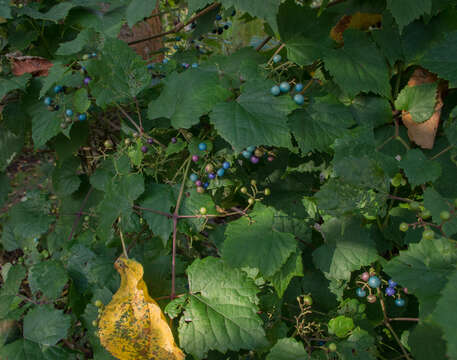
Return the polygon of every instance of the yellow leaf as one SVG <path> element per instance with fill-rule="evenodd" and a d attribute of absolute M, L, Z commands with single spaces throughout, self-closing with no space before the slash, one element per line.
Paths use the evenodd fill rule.
<path fill-rule="evenodd" d="M 362 13 L 358 12 L 352 15 L 346 15 L 342 17 L 339 21 L 332 29 L 330 35 L 332 39 L 339 43 L 343 43 L 343 34 L 346 29 L 351 29 L 368 30 L 372 26 L 379 24 L 382 20 L 382 15 L 378 14 Z"/>
<path fill-rule="evenodd" d="M 121 277 L 120 287 L 113 297 L 110 303 L 103 309 L 99 323 L 99 335 L 101 344 L 113 355 L 120 360 L 183 360 L 185 356 L 175 343 L 173 335 L 165 317 L 157 303 L 149 296 L 146 284 L 143 279 L 143 268 L 141 264 L 133 260 L 121 257 L 113 264 Z"/>

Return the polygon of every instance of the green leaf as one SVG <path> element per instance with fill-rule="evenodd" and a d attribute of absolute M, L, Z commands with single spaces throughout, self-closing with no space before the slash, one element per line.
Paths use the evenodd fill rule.
<path fill-rule="evenodd" d="M 395 102 L 395 106 L 397 110 L 404 110 L 410 113 L 414 122 L 421 123 L 429 119 L 433 114 L 436 101 L 437 87 L 437 83 L 427 83 L 416 86 L 406 86 L 399 94 Z"/>
<path fill-rule="evenodd" d="M 423 240 L 419 243 L 410 245 L 408 250 L 400 251 L 400 255 L 394 258 L 385 265 L 384 271 L 390 275 L 394 280 L 402 286 L 408 288 L 408 292 L 418 297 L 421 318 L 423 318 L 432 312 L 446 283 L 449 272 L 454 270 L 457 259 L 457 250 L 451 241 L 443 238 L 431 240 Z"/>
<path fill-rule="evenodd" d="M 5 318 L 10 311 L 13 303 L 19 291 L 20 286 L 23 280 L 26 275 L 26 269 L 21 265 L 12 265 L 6 275 L 4 272 L 2 272 L 3 284 L 0 290 L 0 319 Z M 2 271 L 6 266 L 4 265 Z"/>
<path fill-rule="evenodd" d="M 378 359 L 377 354 L 376 346 L 374 343 L 374 339 L 367 331 L 356 328 L 348 338 L 348 339 L 338 343 L 337 348 L 338 353 L 341 357 L 341 360 L 374 360 Z"/>
<path fill-rule="evenodd" d="M 77 5 L 70 2 L 61 2 L 51 8 L 48 12 L 44 13 L 38 11 L 34 8 L 30 6 L 25 6 L 17 10 L 20 15 L 25 15 L 30 17 L 34 19 L 46 20 L 56 22 L 65 18 L 70 10 Z"/>
<path fill-rule="evenodd" d="M 262 320 L 258 315 L 258 300 L 256 295 L 259 290 L 252 279 L 248 278 L 246 274 L 240 270 L 231 268 L 219 259 L 209 257 L 202 260 L 197 259 L 186 270 L 189 280 L 190 302 L 186 306 L 184 314 L 180 319 L 179 332 L 180 345 L 189 353 L 198 358 L 203 358 L 209 350 L 217 350 L 224 353 L 228 350 L 237 351 L 241 349 L 254 349 L 263 347 L 267 344 Z"/>
<path fill-rule="evenodd" d="M 60 262 L 53 260 L 40 262 L 31 267 L 29 271 L 29 275 L 28 279 L 30 287 L 33 293 L 40 291 L 49 299 L 54 299 L 58 298 L 68 280 L 68 276 L 66 271 Z"/>
<path fill-rule="evenodd" d="M 383 125 L 392 121 L 392 111 L 391 106 L 388 100 L 384 98 L 372 96 L 366 96 L 362 95 L 355 98 L 352 103 L 351 110 L 354 117 L 360 126 L 367 126 L 375 128 L 379 126 Z"/>
<path fill-rule="evenodd" d="M 89 28 L 90 29 L 84 29 L 78 33 L 75 39 L 66 42 L 60 43 L 59 47 L 56 52 L 56 55 L 66 56 L 78 53 L 82 51 L 85 46 L 96 41 L 96 34 L 94 30 Z"/>
<path fill-rule="evenodd" d="M 408 151 L 405 157 L 401 160 L 400 165 L 404 170 L 408 178 L 409 183 L 413 186 L 417 186 L 428 182 L 437 180 L 441 174 L 441 167 L 438 162 L 427 159 L 421 150 L 417 149 L 408 150 Z"/>
<path fill-rule="evenodd" d="M 305 350 L 303 343 L 299 342 L 293 338 L 285 338 L 279 340 L 271 349 L 265 360 L 306 360 L 311 359 Z"/>
<path fill-rule="evenodd" d="M 446 360 L 446 343 L 443 339 L 443 331 L 439 325 L 428 321 L 421 321 L 412 331 L 408 338 L 408 343 L 411 349 L 412 354 L 416 360 L 427 360 L 431 359 L 438 360 Z"/>
<path fill-rule="evenodd" d="M 436 308 L 432 315 L 433 320 L 435 320 L 443 330 L 443 336 L 447 343 L 447 355 L 449 359 L 457 359 L 457 340 L 455 334 L 455 326 L 457 322 L 457 315 L 454 310 L 455 306 L 455 301 L 457 297 L 457 270 L 454 269 L 450 275 L 449 273 L 447 283 L 441 292 L 441 295 L 436 304 Z"/>
<path fill-rule="evenodd" d="M 77 112 L 81 113 L 85 113 L 89 108 L 91 104 L 88 94 L 87 90 L 85 88 L 81 88 L 74 92 L 73 97 L 73 102 L 74 110 Z"/>
<path fill-rule="evenodd" d="M 0 124 L 0 171 L 3 172 L 12 161 L 22 148 L 24 144 L 24 137 L 21 135 L 17 135 L 12 132 L 3 126 L 3 124 Z"/>
<path fill-rule="evenodd" d="M 58 310 L 50 305 L 40 305 L 28 312 L 24 319 L 24 338 L 28 340 L 36 342 L 43 345 L 54 345 L 59 341 L 67 336 L 67 333 L 71 325 L 71 318 L 69 315 L 65 315 L 62 310 Z"/>
<path fill-rule="evenodd" d="M 0 207 L 2 207 L 4 206 L 4 202 L 7 200 L 9 192 L 10 192 L 11 188 L 9 178 L 6 174 L 1 174 L 0 172 Z"/>
<path fill-rule="evenodd" d="M 140 56 L 123 41 L 111 38 L 106 40 L 104 46 L 100 60 L 91 60 L 87 65 L 87 70 L 92 79 L 90 83 L 91 94 L 96 98 L 97 104 L 103 108 L 108 105 L 117 103 L 134 97 L 149 85 L 151 78 L 145 63 Z"/>
<path fill-rule="evenodd" d="M 343 315 L 331 319 L 328 324 L 329 332 L 330 334 L 334 334 L 339 337 L 343 338 L 349 335 L 349 332 L 354 329 L 354 323 L 352 318 L 347 317 Z"/>
<path fill-rule="evenodd" d="M 209 73 L 199 69 L 190 69 L 182 73 L 172 73 L 168 78 L 165 84 L 165 87 L 158 99 L 151 102 L 148 109 L 148 118 L 153 119 L 164 117 L 170 119 L 173 127 L 177 128 L 189 128 L 199 122 L 199 117 L 211 111 L 216 104 L 226 99 L 230 96 L 230 92 L 221 86 L 217 73 Z"/>
<path fill-rule="evenodd" d="M 313 252 L 313 260 L 316 266 L 330 279 L 345 280 L 349 280 L 352 271 L 358 270 L 363 266 L 369 265 L 378 259 L 377 251 L 374 242 L 371 238 L 369 231 L 363 228 L 357 218 L 350 220 L 333 218 L 323 224 L 322 231 L 324 235 L 324 244 Z"/>
<path fill-rule="evenodd" d="M 272 82 L 257 80 L 245 84 L 242 89 L 242 93 L 235 102 L 221 103 L 215 106 L 211 115 L 210 119 L 221 136 L 231 144 L 235 149 L 238 152 L 251 145 L 255 146 L 264 145 L 283 147 L 291 147 L 290 133 L 287 124 L 287 115 L 297 107 L 289 96 L 285 96 L 275 97 L 270 94 L 269 90 L 273 84 Z"/>
<path fill-rule="evenodd" d="M 147 1 L 141 0 L 132 0 L 127 7 L 126 14 L 128 26 L 131 27 L 144 18 L 149 17 L 152 12 L 156 6 L 156 0 L 151 0 Z"/>
<path fill-rule="evenodd" d="M 35 148 L 40 148 L 44 146 L 48 141 L 61 132 L 61 120 L 58 115 L 57 111 L 50 111 L 43 105 L 34 115 L 32 119 L 32 137 L 34 144 Z"/>
<path fill-rule="evenodd" d="M 180 213 L 184 215 L 200 215 L 199 209 L 205 206 L 208 214 L 215 214 L 217 213 L 215 204 L 211 196 L 207 193 L 200 194 L 196 191 L 196 187 L 191 188 L 186 191 L 186 196 L 183 196 L 180 209 Z M 187 219 L 183 219 L 183 221 L 189 224 L 198 232 L 202 231 L 208 220 L 204 218 L 189 218 Z M 175 197 L 177 200 L 179 189 L 175 186 Z"/>
<path fill-rule="evenodd" d="M 230 265 L 238 267 L 242 267 L 246 266 L 259 269 L 262 275 L 270 277 L 276 273 L 284 266 L 291 255 L 297 251 L 297 245 L 294 235 L 277 231 L 272 225 L 274 221 L 275 210 L 259 203 L 255 207 L 254 211 L 249 214 L 249 217 L 243 217 L 238 220 L 229 223 L 225 233 L 226 237 L 223 249 L 223 257 Z"/>
<path fill-rule="evenodd" d="M 287 259 L 286 263 L 282 266 L 280 270 L 270 277 L 267 278 L 272 284 L 276 290 L 280 298 L 282 297 L 289 284 L 293 277 L 298 276 L 303 276 L 303 267 L 301 253 L 300 251 L 294 253 Z"/>
<path fill-rule="evenodd" d="M 19 89 L 20 90 L 24 90 L 27 84 L 31 77 L 31 74 L 27 73 L 17 77 L 13 76 L 7 79 L 3 78 L 0 81 L 0 99 L 2 99 L 5 95 L 11 91 Z"/>
<path fill-rule="evenodd" d="M 172 188 L 168 185 L 162 184 L 152 184 L 152 183 L 147 186 L 144 194 L 139 203 L 139 206 L 167 213 L 171 213 L 171 207 L 176 203 L 172 192 Z M 160 236 L 164 245 L 166 245 L 173 229 L 172 220 L 165 217 L 165 216 L 144 210 L 142 215 L 148 224 L 152 232 L 156 235 Z"/>
<path fill-rule="evenodd" d="M 169 156 L 173 154 L 178 153 L 185 149 L 187 147 L 187 143 L 184 141 L 178 138 L 176 143 L 172 143 L 170 142 L 166 150 L 166 156 Z"/>
<path fill-rule="evenodd" d="M 401 32 L 403 28 L 414 20 L 425 14 L 430 14 L 432 7 L 432 0 L 387 0 L 387 7 L 391 12 L 399 26 Z"/>
<path fill-rule="evenodd" d="M 330 147 L 337 138 L 342 136 L 348 132 L 348 128 L 354 125 L 354 120 L 350 108 L 330 97 L 326 98 L 314 98 L 312 102 L 305 109 L 296 111 L 289 117 L 289 126 L 303 154 L 306 154 L 311 151 L 328 151 Z"/>
<path fill-rule="evenodd" d="M 430 211 L 435 222 L 439 222 L 440 217 L 440 213 L 445 210 L 450 211 L 450 212 L 454 211 L 453 200 L 451 199 L 446 199 L 440 195 L 437 191 L 430 187 L 425 190 L 424 195 L 424 207 Z M 449 237 L 457 233 L 457 219 L 455 215 L 447 221 L 443 222 L 442 227 L 443 232 Z"/>
<path fill-rule="evenodd" d="M 390 92 L 389 71 L 386 63 L 378 49 L 374 43 L 370 41 L 366 34 L 360 31 L 352 30 L 346 30 L 344 33 L 344 45 L 341 49 L 327 51 L 324 57 L 325 66 L 341 89 L 344 92 L 350 97 L 354 97 L 361 92 L 367 93 L 372 92 L 389 98 L 391 96 Z"/>
<path fill-rule="evenodd" d="M 63 64 L 59 62 L 55 62 L 51 68 L 49 69 L 48 76 L 45 77 L 43 81 L 43 85 L 41 89 L 39 97 L 42 98 L 52 87 L 63 79 L 65 75 L 68 70 L 68 68 L 63 65 Z M 43 107 L 45 107 L 44 104 Z"/>
<path fill-rule="evenodd" d="M 54 168 L 52 175 L 52 179 L 53 187 L 56 193 L 60 196 L 65 196 L 70 195 L 79 189 L 81 181 L 77 173 L 77 171 L 80 165 L 80 161 L 76 158 L 71 158 L 64 161 L 59 165 Z"/>
<path fill-rule="evenodd" d="M 437 74 L 441 78 L 449 80 L 449 87 L 457 87 L 457 72 L 456 68 L 457 62 L 457 48 L 456 44 L 457 38 L 457 31 L 455 31 L 447 34 L 444 40 L 435 45 L 429 50 L 425 54 L 424 58 L 422 59 L 421 64 L 430 71 Z"/>

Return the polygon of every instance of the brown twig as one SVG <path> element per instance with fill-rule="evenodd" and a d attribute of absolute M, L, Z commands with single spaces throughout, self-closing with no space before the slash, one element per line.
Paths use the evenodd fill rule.
<path fill-rule="evenodd" d="M 178 23 L 174 28 L 168 31 L 153 35 L 149 37 L 132 41 L 127 44 L 132 45 L 162 37 L 168 35 L 176 33 L 183 29 L 186 26 L 190 24 L 200 17 L 206 14 L 221 5 L 217 2 L 216 2 L 211 5 L 207 7 L 192 17 L 187 21 Z"/>
<path fill-rule="evenodd" d="M 150 212 L 167 217 L 167 218 L 171 218 L 174 216 L 170 213 L 168 213 L 152 209 L 139 206 L 135 205 L 134 204 L 134 208 L 141 210 Z"/>
<path fill-rule="evenodd" d="M 133 119 L 120 105 L 116 104 L 116 105 L 118 108 L 122 113 L 131 123 L 137 130 L 140 135 L 142 133 L 142 129 Z"/>
<path fill-rule="evenodd" d="M 392 321 L 403 321 L 418 322 L 420 321 L 419 318 L 411 318 L 399 317 L 397 318 L 388 318 L 389 322 Z"/>
<path fill-rule="evenodd" d="M 266 37 L 256 48 L 256 51 L 259 52 L 272 38 L 272 36 L 270 36 Z"/>

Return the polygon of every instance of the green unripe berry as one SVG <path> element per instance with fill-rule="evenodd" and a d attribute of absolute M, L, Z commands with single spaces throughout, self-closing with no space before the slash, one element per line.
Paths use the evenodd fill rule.
<path fill-rule="evenodd" d="M 414 201 L 413 201 L 409 203 L 409 209 L 415 211 L 419 210 L 420 208 L 420 204 L 418 202 Z"/>
<path fill-rule="evenodd" d="M 407 223 L 403 222 L 402 222 L 399 227 L 400 231 L 405 232 L 408 230 L 409 226 Z"/>
<path fill-rule="evenodd" d="M 241 193 L 246 194 L 248 191 L 249 190 L 245 187 L 242 187 L 240 190 Z"/>
<path fill-rule="evenodd" d="M 420 215 L 422 219 L 429 219 L 431 216 L 431 214 L 429 210 L 425 209 L 421 212 L 421 214 Z"/>
<path fill-rule="evenodd" d="M 401 181 L 401 186 L 405 186 L 407 183 L 406 179 L 402 178 Z"/>
<path fill-rule="evenodd" d="M 90 218 L 89 216 L 85 216 L 84 219 L 85 222 L 87 222 L 91 219 Z"/>
<path fill-rule="evenodd" d="M 105 148 L 108 149 L 112 149 L 113 147 L 113 143 L 112 141 L 108 139 L 109 140 L 105 140 L 104 145 Z"/>
<path fill-rule="evenodd" d="M 423 238 L 427 240 L 432 240 L 434 237 L 434 231 L 429 229 L 428 229 L 423 232 Z"/>
<path fill-rule="evenodd" d="M 254 186 L 257 184 L 256 179 L 255 181 L 254 179 L 250 181 L 251 185 Z"/>
<path fill-rule="evenodd" d="M 127 147 L 128 146 L 131 144 L 131 140 L 128 138 L 127 137 L 124 141 L 124 143 Z"/>
<path fill-rule="evenodd" d="M 253 198 L 249 198 L 248 200 L 248 204 L 251 205 L 252 205 L 256 202 L 255 201 Z"/>
<path fill-rule="evenodd" d="M 97 321 L 95 320 L 93 321 L 92 322 L 92 326 L 97 327 Z"/>
<path fill-rule="evenodd" d="M 401 184 L 401 178 L 397 177 L 395 177 L 391 179 L 391 182 L 392 186 L 397 187 L 399 187 Z"/>
<path fill-rule="evenodd" d="M 329 351 L 332 352 L 336 352 L 337 348 L 337 345 L 334 343 L 330 343 L 328 346 Z"/>
<path fill-rule="evenodd" d="M 265 188 L 264 192 L 266 196 L 269 196 L 271 194 L 271 190 L 269 188 Z"/>
<path fill-rule="evenodd" d="M 201 215 L 205 215 L 207 212 L 207 211 L 206 207 L 201 207 L 199 211 Z"/>
<path fill-rule="evenodd" d="M 313 300 L 311 296 L 309 295 L 305 295 L 303 298 L 303 303 L 308 306 L 311 306 L 313 304 Z"/>
<path fill-rule="evenodd" d="M 451 215 L 449 211 L 442 211 L 440 214 L 440 218 L 444 221 L 446 221 L 450 219 Z"/>
<path fill-rule="evenodd" d="M 95 303 L 94 303 L 96 307 L 100 308 L 104 305 L 103 304 L 100 300 L 96 300 Z"/>

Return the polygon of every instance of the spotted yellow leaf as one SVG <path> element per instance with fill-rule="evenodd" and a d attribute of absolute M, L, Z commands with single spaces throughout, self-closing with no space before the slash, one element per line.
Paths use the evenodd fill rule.
<path fill-rule="evenodd" d="M 157 303 L 149 296 L 146 284 L 143 279 L 143 268 L 141 264 L 133 260 L 121 257 L 113 264 L 121 277 L 120 287 L 113 297 L 111 301 L 102 311 L 99 323 L 99 336 L 101 344 L 113 355 L 120 360 L 183 360 L 185 356 L 175 343 L 173 335 L 165 317 Z"/>

